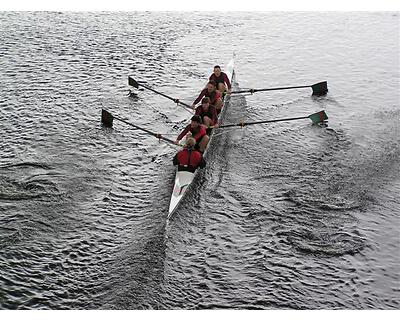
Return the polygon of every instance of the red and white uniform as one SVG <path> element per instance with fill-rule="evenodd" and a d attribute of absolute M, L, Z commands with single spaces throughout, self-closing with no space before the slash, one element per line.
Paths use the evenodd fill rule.
<path fill-rule="evenodd" d="M 177 140 L 182 140 L 185 136 L 187 134 L 190 132 L 191 132 L 192 136 L 196 141 L 197 145 L 206 134 L 206 128 L 205 126 L 200 124 L 196 129 L 192 128 L 190 124 L 186 126 L 186 127 L 181 133 L 178 137 Z"/>
<path fill-rule="evenodd" d="M 212 120 L 212 124 L 210 125 L 216 125 L 218 122 L 218 117 L 216 109 L 214 106 L 210 105 L 209 106 L 207 111 L 204 110 L 202 105 L 201 105 L 196 108 L 196 109 L 195 115 L 199 115 L 203 120 L 204 116 L 206 116 Z"/>
<path fill-rule="evenodd" d="M 218 77 L 213 73 L 209 78 L 210 82 L 212 80 L 216 82 L 217 88 L 219 83 L 222 83 L 227 85 L 228 89 L 231 89 L 231 84 L 229 79 L 225 72 L 221 72 L 220 76 Z"/>

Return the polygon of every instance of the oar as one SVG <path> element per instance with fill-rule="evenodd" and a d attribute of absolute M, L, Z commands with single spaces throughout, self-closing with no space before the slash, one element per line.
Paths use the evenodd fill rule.
<path fill-rule="evenodd" d="M 133 77 L 128 76 L 128 83 L 129 85 L 134 87 L 137 89 L 138 89 L 140 85 L 142 87 L 149 90 L 162 96 L 173 101 L 177 104 L 179 105 L 179 104 L 191 110 L 191 113 L 193 113 L 193 110 L 191 106 L 190 105 L 180 101 L 180 100 L 169 96 L 156 90 L 146 86 L 132 78 Z"/>
<path fill-rule="evenodd" d="M 325 82 L 321 82 L 311 85 L 298 86 L 286 87 L 269 88 L 263 89 L 252 89 L 236 91 L 231 92 L 231 94 L 247 93 L 251 93 L 252 94 L 256 92 L 267 91 L 282 90 L 291 89 L 306 88 L 311 87 L 313 91 L 312 95 L 316 95 L 319 96 L 324 95 L 328 92 L 327 81 L 323 81 Z"/>
<path fill-rule="evenodd" d="M 120 118 L 114 116 L 109 112 L 104 109 L 102 109 L 102 122 L 105 127 L 109 127 L 111 128 L 113 124 L 113 119 L 115 119 L 133 127 L 149 134 L 159 139 L 175 145 L 176 145 L 175 141 L 169 139 L 164 137 L 160 134 L 152 132 L 151 131 L 139 126 L 126 121 Z"/>
<path fill-rule="evenodd" d="M 328 117 L 324 110 L 323 110 L 316 113 L 306 116 L 291 118 L 282 119 L 268 120 L 259 121 L 251 122 L 243 122 L 236 124 L 219 125 L 218 128 L 225 128 L 238 126 L 242 127 L 250 125 L 278 122 L 289 121 L 304 119 L 310 118 L 313 122 L 314 123 L 320 123 L 327 119 L 328 119 Z"/>

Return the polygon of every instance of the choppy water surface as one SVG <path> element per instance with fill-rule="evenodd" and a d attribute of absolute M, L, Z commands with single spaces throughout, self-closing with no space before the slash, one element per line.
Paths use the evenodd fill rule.
<path fill-rule="evenodd" d="M 2 12 L 0 22 L 1 114 L 0 209 L 0 305 L 2 309 L 48 308 L 177 309 L 218 308 L 303 309 L 399 309 L 399 289 L 400 137 L 399 66 L 399 17 L 397 13 L 111 13 L 22 13 Z M 132 122 L 175 137 L 190 115 L 170 101 L 147 91 L 139 91 L 137 97 L 128 97 L 127 75 L 131 75 L 168 94 L 191 103 L 215 64 L 226 65 L 234 52 L 236 56 L 236 89 L 312 84 L 327 79 L 330 93 L 325 97 L 312 98 L 310 89 L 262 93 L 232 97 L 225 122 L 236 122 L 247 119 L 261 120 L 306 115 L 324 109 L 330 117 L 328 128 L 313 125 L 308 120 L 251 127 L 226 131 L 215 138 L 207 167 L 199 177 L 196 187 L 170 221 L 165 222 L 174 175 L 171 159 L 177 150 L 116 121 L 113 130 L 101 128 L 100 115 L 102 107 Z"/>

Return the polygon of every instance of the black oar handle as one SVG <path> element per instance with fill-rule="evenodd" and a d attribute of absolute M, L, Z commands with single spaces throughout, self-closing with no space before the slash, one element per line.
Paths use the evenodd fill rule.
<path fill-rule="evenodd" d="M 143 131 L 159 139 L 163 140 L 172 144 L 176 144 L 175 141 L 169 139 L 162 136 L 161 134 L 155 133 L 142 127 L 138 126 L 127 121 L 123 119 L 113 116 L 113 118 L 122 122 L 135 128 Z"/>
<path fill-rule="evenodd" d="M 309 116 L 304 116 L 302 117 L 298 117 L 282 119 L 268 120 L 259 121 L 249 122 L 244 122 L 235 124 L 231 124 L 223 125 L 219 126 L 219 128 L 224 128 L 233 127 L 237 126 L 242 127 L 250 125 L 262 124 L 267 123 L 279 122 L 296 120 L 309 118 Z"/>

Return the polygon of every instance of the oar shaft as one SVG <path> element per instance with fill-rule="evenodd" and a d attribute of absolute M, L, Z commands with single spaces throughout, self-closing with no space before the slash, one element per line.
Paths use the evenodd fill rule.
<path fill-rule="evenodd" d="M 252 93 L 266 91 L 283 90 L 291 89 L 308 88 L 312 86 L 307 85 L 305 86 L 301 86 L 283 87 L 272 88 L 260 89 L 253 89 L 243 90 L 231 92 L 231 94 L 249 93 Z"/>
<path fill-rule="evenodd" d="M 161 139 L 165 141 L 170 143 L 175 144 L 175 142 L 174 141 L 164 137 L 161 135 L 148 130 L 144 128 L 131 123 L 123 119 L 113 116 L 113 118 L 126 124 L 131 126 L 135 128 L 143 131 L 159 139 Z"/>
<path fill-rule="evenodd" d="M 238 126 L 242 127 L 250 125 L 262 124 L 267 123 L 279 122 L 290 121 L 296 120 L 309 118 L 309 116 L 304 116 L 300 117 L 288 118 L 283 119 L 267 120 L 250 122 L 246 122 L 234 124 L 230 124 L 224 125 L 219 126 L 219 128 L 225 128 Z"/>
<path fill-rule="evenodd" d="M 156 90 L 146 86 L 142 84 L 138 84 L 141 86 L 145 88 L 162 96 L 175 102 L 176 103 L 180 104 L 186 107 L 191 109 L 191 107 L 190 105 L 183 102 L 179 101 L 179 99 L 176 99 L 165 94 Z"/>
<path fill-rule="evenodd" d="M 175 101 L 175 99 L 167 95 L 156 90 L 146 86 L 142 84 L 139 85 L 147 89 L 160 95 L 165 97 L 165 98 L 169 99 L 173 101 Z"/>

